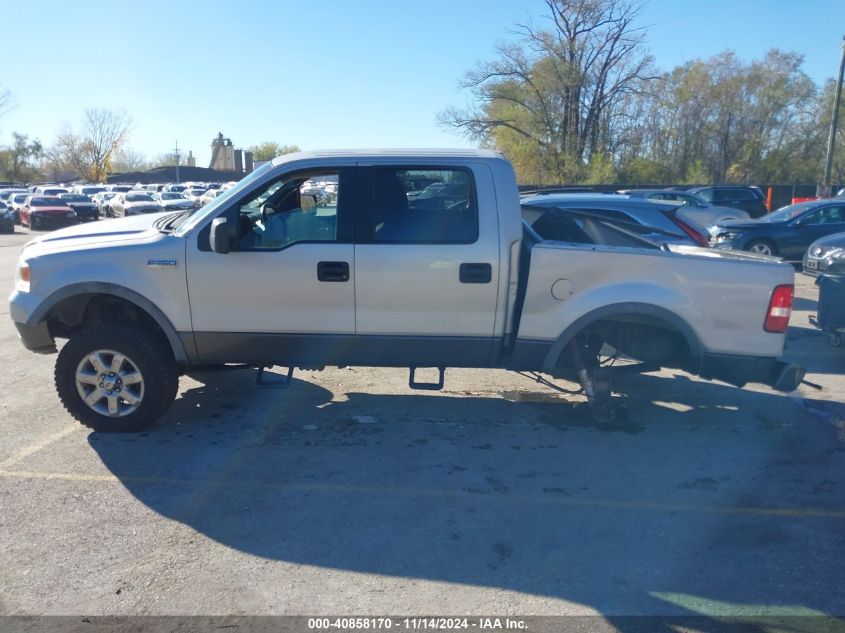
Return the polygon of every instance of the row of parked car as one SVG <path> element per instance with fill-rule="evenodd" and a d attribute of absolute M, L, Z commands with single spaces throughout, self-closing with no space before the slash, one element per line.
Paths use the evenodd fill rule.
<path fill-rule="evenodd" d="M 543 238 L 572 241 L 573 226 L 570 220 L 572 215 L 587 213 L 613 221 L 645 239 L 660 243 L 692 244 L 726 250 L 741 250 L 761 255 L 776 256 L 792 263 L 802 263 L 808 273 L 817 274 L 839 266 L 845 274 L 845 191 L 840 192 L 836 198 L 813 200 L 787 206 L 774 212 L 758 215 L 730 206 L 715 205 L 696 195 L 696 190 L 681 191 L 672 189 L 660 190 L 641 189 L 608 194 L 585 191 L 549 190 L 523 193 L 524 217 Z M 711 194 L 719 193 L 721 187 L 710 187 Z M 556 208 L 556 213 L 545 213 L 548 208 Z"/>
<path fill-rule="evenodd" d="M 43 185 L 27 187 L 13 185 L 0 187 L 0 232 L 13 232 L 15 223 L 39 230 L 48 230 L 99 219 L 175 210 L 196 209 L 211 201 L 219 194 L 236 184 L 232 183 L 200 183 L 137 185 L 77 185 L 70 187 L 55 185 Z"/>

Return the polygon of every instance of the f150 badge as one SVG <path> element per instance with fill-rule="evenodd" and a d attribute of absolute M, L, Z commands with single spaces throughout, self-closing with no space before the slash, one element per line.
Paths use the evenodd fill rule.
<path fill-rule="evenodd" d="M 147 267 L 156 269 L 171 268 L 178 268 L 177 260 L 171 259 L 151 259 L 147 261 Z"/>

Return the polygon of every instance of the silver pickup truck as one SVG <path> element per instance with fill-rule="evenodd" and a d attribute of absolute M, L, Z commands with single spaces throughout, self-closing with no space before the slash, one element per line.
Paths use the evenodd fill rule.
<path fill-rule="evenodd" d="M 770 258 L 690 247 L 683 249 L 621 239 L 545 241 L 524 222 L 514 172 L 504 157 L 489 151 L 341 151 L 291 154 L 265 164 L 199 211 L 122 218 L 48 233 L 24 246 L 9 310 L 25 347 L 39 353 L 57 352 L 56 339 L 68 339 L 58 354 L 54 377 L 58 394 L 71 416 L 100 431 L 135 431 L 156 422 L 176 397 L 180 372 L 191 367 L 230 364 L 263 367 L 382 366 L 411 368 L 410 387 L 439 388 L 446 367 L 504 368 L 535 371 L 580 382 L 599 422 L 612 417 L 611 380 L 616 372 L 641 372 L 669 366 L 740 386 L 753 381 L 791 392 L 803 378 L 803 368 L 780 361 L 792 305 L 793 268 Z M 416 367 L 440 368 L 438 383 L 418 383 L 413 372 Z M 581 225 L 612 235 L 613 227 L 587 219 Z M 622 360 L 612 368 L 602 361 L 610 356 Z M 307 194 L 325 186 L 326 195 Z"/>

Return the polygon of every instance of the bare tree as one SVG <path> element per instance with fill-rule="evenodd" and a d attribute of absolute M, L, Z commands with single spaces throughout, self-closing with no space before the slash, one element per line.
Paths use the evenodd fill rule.
<path fill-rule="evenodd" d="M 147 168 L 148 164 L 146 156 L 141 152 L 125 146 L 115 152 L 111 161 L 111 167 L 114 172 L 128 172 L 139 171 Z"/>
<path fill-rule="evenodd" d="M 122 148 L 128 136 L 132 121 L 130 116 L 123 110 L 115 111 L 103 109 L 87 109 L 84 114 L 80 133 L 76 133 L 68 126 L 59 134 L 54 153 L 58 155 L 63 165 L 74 169 L 78 175 L 95 182 L 101 182 L 110 170 L 112 160 L 116 152 Z"/>
<path fill-rule="evenodd" d="M 519 165 L 519 153 L 541 155 L 539 170 L 552 179 L 561 180 L 578 175 L 594 155 L 612 151 L 613 131 L 625 123 L 623 105 L 629 95 L 642 91 L 644 82 L 654 76 L 651 57 L 645 49 L 643 30 L 635 26 L 641 7 L 631 0 L 545 0 L 550 15 L 546 16 L 546 29 L 529 24 L 518 25 L 519 41 L 498 45 L 496 59 L 480 65 L 465 75 L 462 86 L 473 91 L 478 105 L 467 110 L 449 109 L 440 116 L 441 124 L 463 132 L 469 137 L 499 147 Z"/>

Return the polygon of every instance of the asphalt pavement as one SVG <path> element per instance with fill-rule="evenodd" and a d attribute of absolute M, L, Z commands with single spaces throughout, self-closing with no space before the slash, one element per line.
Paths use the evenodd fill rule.
<path fill-rule="evenodd" d="M 629 419 L 602 429 L 593 425 L 582 397 L 556 393 L 526 376 L 492 370 L 448 370 L 444 392 L 411 392 L 404 370 L 352 368 L 297 372 L 289 390 L 257 389 L 252 371 L 197 373 L 182 378 L 177 402 L 156 428 L 142 434 L 110 435 L 89 432 L 65 414 L 54 392 L 52 374 L 55 357 L 30 354 L 20 345 L 4 302 L 0 309 L 0 614 L 176 615 L 253 614 L 600 614 L 612 623 L 623 615 L 662 615 L 666 630 L 686 616 L 699 615 L 716 624 L 730 614 L 752 621 L 772 615 L 845 614 L 845 406 L 845 348 L 835 348 L 807 322 L 816 309 L 817 291 L 811 279 L 797 274 L 797 304 L 789 334 L 788 355 L 809 367 L 808 380 L 821 385 L 784 396 L 759 385 L 740 389 L 670 370 L 626 379 Z M 0 235 L 0 292 L 11 293 L 15 262 L 29 231 L 19 228 L 14 236 Z"/>

